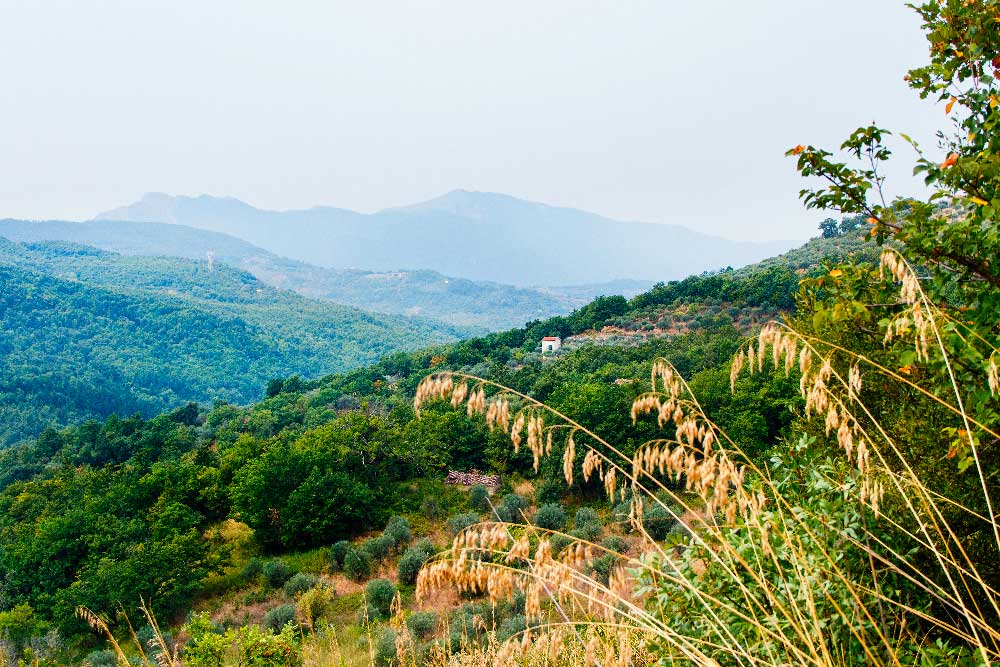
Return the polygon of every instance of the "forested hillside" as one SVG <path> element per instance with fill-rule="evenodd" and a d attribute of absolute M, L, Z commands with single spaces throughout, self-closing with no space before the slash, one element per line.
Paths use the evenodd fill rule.
<path fill-rule="evenodd" d="M 311 377 L 368 363 L 392 351 L 456 339 L 459 333 L 441 325 L 414 319 L 370 314 L 347 307 L 313 301 L 269 287 L 245 272 L 181 259 L 125 257 L 84 246 L 63 243 L 15 244 L 0 238 L 0 447 L 36 434 L 48 425 L 70 423 L 108 415 L 153 414 L 190 401 L 227 400 L 242 403 L 257 399 L 270 378 L 295 374 Z"/>
<path fill-rule="evenodd" d="M 59 221 L 31 221 L 0 219 L 0 236 L 17 242 L 70 241 L 128 255 L 167 256 L 222 263 L 251 273 L 261 281 L 275 287 L 291 290 L 308 297 L 327 300 L 376 312 L 423 316 L 471 331 L 482 333 L 518 326 L 529 320 L 567 313 L 602 294 L 633 296 L 647 288 L 652 282 L 624 280 L 612 283 L 562 287 L 530 288 L 451 277 L 429 270 L 396 270 L 379 272 L 339 268 L 326 268 L 283 257 L 230 235 L 176 224 L 99 220 L 82 223 Z"/>
<path fill-rule="evenodd" d="M 95 641 L 72 611 L 78 605 L 109 611 L 120 601 L 134 614 L 141 594 L 163 619 L 173 619 L 192 606 L 210 609 L 217 622 L 238 623 L 288 604 L 281 585 L 297 568 L 300 579 L 344 567 L 343 554 L 327 561 L 326 547 L 382 527 L 394 513 L 425 534 L 453 514 L 451 524 L 480 517 L 462 494 L 442 488 L 440 480 L 448 469 L 481 469 L 503 474 L 507 489 L 526 476 L 539 499 L 599 498 L 600 482 L 578 480 L 567 497 L 560 484 L 561 466 L 547 459 L 535 473 L 530 451 L 513 452 L 503 434 L 491 432 L 479 420 L 441 404 L 415 416 L 411 402 L 418 383 L 431 372 L 463 371 L 499 382 L 570 413 L 630 453 L 655 434 L 655 427 L 630 422 L 629 405 L 640 394 L 649 359 L 666 355 L 685 373 L 726 428 L 762 453 L 791 423 L 796 381 L 784 378 L 746 378 L 730 394 L 728 361 L 745 339 L 737 316 L 721 311 L 684 333 L 667 334 L 631 345 L 591 346 L 544 356 L 537 350 L 541 336 L 582 334 L 683 305 L 707 311 L 721 299 L 740 311 L 756 309 L 775 314 L 794 309 L 794 294 L 804 269 L 777 262 L 770 268 L 695 277 L 660 286 L 631 300 L 603 297 L 567 316 L 530 323 L 527 327 L 414 352 L 392 354 L 364 368 L 311 381 L 294 376 L 268 385 L 267 398 L 246 408 L 222 402 L 212 409 L 191 405 L 151 419 L 114 417 L 62 430 L 47 430 L 37 441 L 0 454 L 0 601 L 21 611 L 19 631 L 25 637 L 57 630 L 78 655 Z M 354 554 L 368 565 L 352 564 L 339 587 L 392 568 L 407 544 L 398 537 L 394 548 L 370 540 Z M 817 257 L 868 250 L 852 236 L 811 242 Z M 260 576 L 256 567 L 276 554 L 285 554 L 287 575 Z M 342 626 L 354 628 L 359 595 L 348 595 L 338 606 Z M 75 246 L 14 249 L 24 253 L 57 254 L 51 265 L 60 266 L 66 252 L 86 252 Z M 414 569 L 400 562 L 400 584 L 411 601 Z M 618 518 L 597 531 L 631 540 Z M 424 562 L 427 549 L 402 560 Z M 814 262 L 807 271 L 824 271 Z"/>

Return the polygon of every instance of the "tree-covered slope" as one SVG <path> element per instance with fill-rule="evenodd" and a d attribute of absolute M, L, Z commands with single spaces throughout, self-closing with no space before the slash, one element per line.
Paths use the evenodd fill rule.
<path fill-rule="evenodd" d="M 154 611 L 172 619 L 196 603 L 221 621 L 237 623 L 261 608 L 276 609 L 287 600 L 281 589 L 259 583 L 248 554 L 285 555 L 317 572 L 328 567 L 325 556 L 299 559 L 295 554 L 379 529 L 393 512 L 410 516 L 422 531 L 442 532 L 447 512 L 457 507 L 437 480 L 449 469 L 478 469 L 531 478 L 537 497 L 560 498 L 558 454 L 534 470 L 530 451 L 515 452 L 502 434 L 490 432 L 482 422 L 444 404 L 426 406 L 418 420 L 411 405 L 416 386 L 428 373 L 458 369 L 504 384 L 566 412 L 629 453 L 657 432 L 650 424 L 633 424 L 628 406 L 642 390 L 650 358 L 665 356 L 683 373 L 724 428 L 761 455 L 792 420 L 796 381 L 782 376 L 742 378 L 731 394 L 728 361 L 746 338 L 735 317 L 709 316 L 701 327 L 624 346 L 584 346 L 545 356 L 538 349 L 539 338 L 552 333 L 570 336 L 645 317 L 656 308 L 684 305 L 703 309 L 722 296 L 741 309 L 787 310 L 803 270 L 780 261 L 767 269 L 700 276 L 660 286 L 637 298 L 603 297 L 569 315 L 478 338 L 391 354 L 368 366 L 316 379 L 289 378 L 268 383 L 266 398 L 250 405 L 188 406 L 150 419 L 117 417 L 45 433 L 36 440 L 0 453 L 0 597 L 11 607 L 24 608 L 28 635 L 57 628 L 86 653 L 87 630 L 72 614 L 81 603 L 99 611 L 116 608 L 118 601 L 133 610 L 139 595 L 154 596 Z M 74 246 L 19 247 L 13 249 L 51 267 L 82 266 L 63 257 L 70 252 L 96 252 Z M 569 493 L 589 502 L 600 496 L 600 481 L 578 478 Z M 855 242 L 847 238 L 813 241 L 808 252 L 821 256 Z M 238 554 L 230 551 L 219 526 L 244 526 Z M 347 597 L 337 623 L 353 625 L 356 611 Z M 62 290 L 83 289 L 84 284 L 47 277 Z M 230 302 L 252 297 L 232 288 L 225 293 Z M 96 261 L 87 272 L 108 272 Z M 823 272 L 815 263 L 807 271 Z"/>
<path fill-rule="evenodd" d="M 52 243 L 29 245 L 0 242 L 0 447 L 36 433 L 49 424 L 62 424 L 110 414 L 152 414 L 192 400 L 205 402 L 220 399 L 242 403 L 260 397 L 269 378 L 294 374 L 311 377 L 368 363 L 389 352 L 457 338 L 454 331 L 425 321 L 372 314 L 342 306 L 318 302 L 269 287 L 248 274 L 225 267 L 168 258 L 125 257 L 79 245 Z"/>
<path fill-rule="evenodd" d="M 426 269 L 382 271 L 326 268 L 282 257 L 231 235 L 177 224 L 100 220 L 81 223 L 61 221 L 30 221 L 8 219 L 0 221 L 0 236 L 17 242 L 67 241 L 88 245 L 126 255 L 171 256 L 226 264 L 249 272 L 265 283 L 313 298 L 326 300 L 377 312 L 427 317 L 481 333 L 519 326 L 529 320 L 567 313 L 601 294 L 621 294 L 631 296 L 647 288 L 651 282 L 629 281 L 568 287 L 520 288 L 511 285 L 451 277 Z"/>

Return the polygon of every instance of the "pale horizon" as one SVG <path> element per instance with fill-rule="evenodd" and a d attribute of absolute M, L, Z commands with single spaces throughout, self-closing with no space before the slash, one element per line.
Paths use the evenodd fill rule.
<path fill-rule="evenodd" d="M 366 213 L 426 201 L 456 189 L 490 192 L 591 212 L 616 220 L 674 224 L 733 240 L 809 239 L 823 213 L 804 211 L 796 195 L 804 184 L 783 152 L 799 142 L 835 148 L 854 127 L 873 121 L 896 132 L 909 133 L 933 153 L 933 130 L 944 112 L 915 98 L 902 81 L 905 70 L 920 62 L 926 51 L 916 15 L 900 3 L 811 1 L 733 7 L 723 1 L 679 7 L 658 3 L 509 3 L 501 7 L 485 3 L 435 2 L 420 8 L 371 4 L 161 3 L 15 2 L 6 7 L 0 38 L 11 54 L 0 65 L 11 103 L 0 110 L 0 137 L 7 149 L 0 159 L 0 218 L 83 220 L 135 201 L 148 192 L 232 197 L 266 210 L 287 210 L 329 206 Z M 919 186 L 910 175 L 906 148 L 889 172 L 889 191 L 902 195 Z"/>

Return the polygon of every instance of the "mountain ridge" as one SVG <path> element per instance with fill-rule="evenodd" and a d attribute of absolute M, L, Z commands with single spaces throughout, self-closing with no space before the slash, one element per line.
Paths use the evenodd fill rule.
<path fill-rule="evenodd" d="M 451 276 L 523 286 L 601 283 L 619 279 L 669 280 L 707 271 L 748 264 L 784 251 L 797 243 L 790 241 L 760 242 L 735 241 L 705 234 L 681 225 L 616 220 L 585 211 L 534 202 L 499 193 L 454 190 L 439 197 L 409 205 L 388 208 L 368 214 L 329 206 L 282 211 L 261 210 L 237 199 L 201 195 L 196 197 L 150 194 L 132 204 L 100 213 L 93 219 L 180 224 L 231 234 L 283 256 L 321 266 L 372 270 L 429 269 Z"/>
<path fill-rule="evenodd" d="M 625 281 L 604 284 L 522 288 L 488 281 L 472 281 L 424 269 L 405 271 L 374 271 L 324 268 L 283 257 L 228 234 L 200 229 L 179 224 L 101 220 L 82 222 L 52 221 L 28 221 L 7 219 L 0 221 L 0 236 L 19 242 L 66 241 L 84 244 L 127 255 L 168 256 L 204 261 L 209 258 L 249 272 L 269 285 L 294 291 L 305 296 L 388 314 L 420 315 L 479 333 L 522 325 L 529 320 L 567 313 L 599 295 L 618 293 L 629 297 L 651 287 L 652 281 Z"/>

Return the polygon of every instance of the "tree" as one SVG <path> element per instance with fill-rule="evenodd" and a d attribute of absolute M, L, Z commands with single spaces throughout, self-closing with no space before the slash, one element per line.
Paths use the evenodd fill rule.
<path fill-rule="evenodd" d="M 822 238 L 833 238 L 839 236 L 839 231 L 838 222 L 832 218 L 826 218 L 820 223 L 819 228 L 822 233 Z"/>

